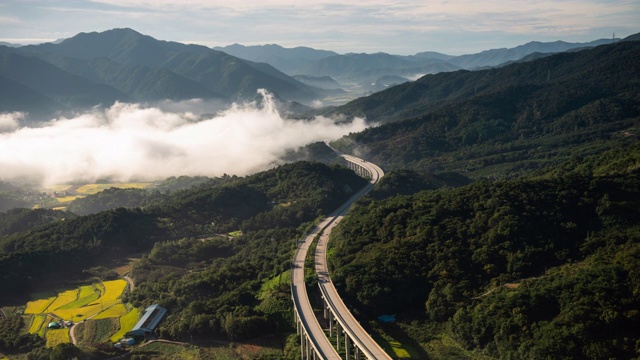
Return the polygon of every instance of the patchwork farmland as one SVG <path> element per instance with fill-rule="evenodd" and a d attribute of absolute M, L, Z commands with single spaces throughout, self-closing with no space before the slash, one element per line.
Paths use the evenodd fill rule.
<path fill-rule="evenodd" d="M 137 183 L 132 182 L 128 183 L 111 183 L 77 184 L 73 185 L 69 184 L 48 185 L 41 188 L 38 190 L 46 194 L 46 198 L 34 207 L 49 207 L 61 210 L 65 210 L 67 205 L 74 200 L 98 193 L 106 189 L 114 188 L 127 189 L 133 188 L 142 189 L 147 188 L 153 185 L 153 183 L 143 182 Z"/>
<path fill-rule="evenodd" d="M 30 319 L 25 319 L 29 325 L 28 332 L 32 334 L 38 334 L 46 339 L 48 347 L 52 347 L 60 343 L 71 342 L 69 328 L 71 324 L 81 322 L 85 325 L 89 325 L 93 322 L 98 322 L 103 319 L 113 319 L 113 323 L 119 325 L 108 335 L 115 341 L 135 325 L 138 315 L 138 311 L 127 304 L 122 304 L 121 297 L 127 285 L 126 280 L 112 280 L 98 283 L 60 292 L 57 296 L 27 302 L 24 315 Z M 92 328 L 89 326 L 82 326 L 81 330 Z M 86 337 L 80 334 L 81 339 Z"/>

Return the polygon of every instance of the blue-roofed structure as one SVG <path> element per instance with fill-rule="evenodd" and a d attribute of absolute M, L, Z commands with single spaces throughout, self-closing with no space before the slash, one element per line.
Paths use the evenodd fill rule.
<path fill-rule="evenodd" d="M 137 323 L 127 335 L 130 336 L 144 336 L 147 334 L 152 332 L 164 317 L 168 311 L 157 304 L 155 304 L 148 307 L 145 311 L 143 315 Z"/>

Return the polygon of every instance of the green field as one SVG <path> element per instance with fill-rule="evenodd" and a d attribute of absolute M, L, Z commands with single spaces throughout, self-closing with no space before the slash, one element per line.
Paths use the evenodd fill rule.
<path fill-rule="evenodd" d="M 106 318 L 105 319 L 93 320 L 93 319 L 77 324 L 75 332 L 77 344 L 83 346 L 88 346 L 92 344 L 108 342 L 112 334 L 118 331 L 118 318 Z"/>
<path fill-rule="evenodd" d="M 199 359 L 199 349 L 196 347 L 160 342 L 153 342 L 135 349 L 132 352 L 133 355 L 144 357 L 146 359 Z"/>

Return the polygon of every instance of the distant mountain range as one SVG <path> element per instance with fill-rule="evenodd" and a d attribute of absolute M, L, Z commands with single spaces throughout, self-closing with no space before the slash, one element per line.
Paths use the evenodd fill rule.
<path fill-rule="evenodd" d="M 524 56 L 529 61 L 510 61 L 499 66 L 487 68 L 486 71 L 473 71 L 465 70 L 427 75 L 415 81 L 395 86 L 368 96 L 357 99 L 331 110 L 326 114 L 345 114 L 355 116 L 364 116 L 371 121 L 390 121 L 417 116 L 438 107 L 452 102 L 470 99 L 503 90 L 516 84 L 531 84 L 537 86 L 564 81 L 580 72 L 591 71 L 598 63 L 590 64 L 584 59 L 590 59 L 594 62 L 599 61 L 593 52 L 575 53 L 576 48 L 570 49 L 575 51 L 554 54 L 537 52 Z M 529 43 L 528 50 L 539 50 L 545 47 L 540 43 Z M 498 52 L 492 50 L 479 54 L 479 58 L 491 59 L 495 57 L 486 54 Z M 567 44 L 549 43 L 552 48 L 571 48 Z M 521 46 L 519 51 L 505 51 L 504 53 L 517 53 L 522 54 L 526 53 Z M 603 88 L 612 81 L 605 78 L 599 86 Z M 572 59 L 573 65 L 564 64 L 569 60 L 560 61 L 560 59 Z M 623 42 L 633 41 L 634 36 L 623 39 Z M 595 49 L 592 47 L 583 47 L 579 49 Z M 466 62 L 472 58 L 465 55 Z M 519 66 L 506 66 L 512 63 Z"/>
<path fill-rule="evenodd" d="M 520 60 L 531 54 L 550 54 L 582 48 L 588 48 L 613 42 L 620 39 L 601 39 L 584 43 L 571 43 L 562 41 L 550 42 L 532 42 L 512 48 L 493 49 L 474 54 L 455 56 L 429 51 L 409 56 L 394 55 L 385 53 L 365 54 L 348 53 L 343 55 L 332 52 L 307 48 L 286 48 L 276 45 L 246 46 L 236 44 L 225 47 L 217 47 L 216 49 L 247 60 L 268 63 L 286 74 L 319 77 L 330 76 L 344 88 L 355 88 L 362 93 L 379 91 L 389 86 L 412 80 L 424 75 L 463 69 L 472 70 L 496 66 L 507 63 Z"/>
<path fill-rule="evenodd" d="M 455 172 L 474 178 L 508 178 L 549 168 L 562 162 L 614 148 L 622 148 L 640 139 L 640 65 L 640 41 L 622 41 L 581 51 L 564 52 L 529 61 L 478 71 L 465 70 L 427 75 L 415 81 L 398 85 L 322 113 L 327 116 L 336 115 L 366 117 L 369 121 L 381 124 L 338 141 L 333 146 L 346 153 L 357 153 L 387 170 L 408 169 L 423 173 Z M 625 40 L 638 39 L 636 35 Z"/>
<path fill-rule="evenodd" d="M 307 68 L 311 66 L 316 62 L 325 58 L 340 55 L 332 51 L 318 50 L 311 48 L 305 47 L 285 48 L 279 45 L 272 44 L 256 46 L 245 46 L 238 44 L 234 44 L 223 47 L 215 47 L 212 49 L 221 51 L 240 58 L 256 62 L 262 62 L 270 64 L 279 70 L 290 75 L 305 74 Z"/>
<path fill-rule="evenodd" d="M 81 33 L 57 44 L 51 43 L 13 48 L 0 45 L 0 84 L 3 89 L 17 88 L 15 92 L 7 91 L 7 97 L 0 100 L 0 111 L 25 111 L 38 118 L 51 113 L 86 108 L 98 105 L 108 106 L 116 101 L 154 101 L 167 99 L 178 100 L 195 98 L 212 99 L 227 101 L 255 98 L 257 89 L 265 88 L 284 100 L 306 102 L 322 98 L 334 92 L 307 85 L 279 71 L 267 64 L 248 61 L 202 46 L 156 40 L 130 29 L 116 29 L 98 33 Z M 30 98 L 37 99 L 33 101 L 24 100 Z"/>
<path fill-rule="evenodd" d="M 21 111 L 29 113 L 31 120 L 46 119 L 56 114 L 98 106 L 109 106 L 116 101 L 137 102 L 153 102 L 167 99 L 180 100 L 196 98 L 213 99 L 227 103 L 238 100 L 255 98 L 257 89 L 265 88 L 283 100 L 309 104 L 316 100 L 330 99 L 325 103 L 340 105 L 352 99 L 414 80 L 426 74 L 492 67 L 515 61 L 527 61 L 554 53 L 595 46 L 612 40 L 599 40 L 587 43 L 573 43 L 559 42 L 547 43 L 533 42 L 510 49 L 496 49 L 470 55 L 454 56 L 433 52 L 423 52 L 410 56 L 402 56 L 383 53 L 369 54 L 343 54 L 305 47 L 287 48 L 278 45 L 244 46 L 237 44 L 213 49 L 203 46 L 158 40 L 129 29 L 114 29 L 103 32 L 81 33 L 73 37 L 46 44 L 12 47 L 0 45 L 0 112 Z"/>

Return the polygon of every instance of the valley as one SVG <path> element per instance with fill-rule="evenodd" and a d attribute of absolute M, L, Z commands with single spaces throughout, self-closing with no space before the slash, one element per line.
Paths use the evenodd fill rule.
<path fill-rule="evenodd" d="M 0 49 L 0 81 L 15 91 L 3 102 L 0 144 L 17 144 L 15 134 L 53 134 L 63 139 L 39 152 L 38 161 L 6 162 L 0 185 L 0 283 L 0 304 L 0 353 L 12 359 L 78 358 L 107 359 L 123 354 L 113 345 L 150 305 L 160 304 L 168 313 L 152 334 L 160 340 L 129 349 L 131 358 L 306 359 L 314 352 L 323 358 L 466 359 L 543 358 L 563 359 L 638 358 L 640 219 L 640 45 L 637 35 L 588 43 L 533 43 L 457 57 L 429 51 L 410 56 L 347 53 L 275 46 L 235 46 L 216 48 L 159 40 L 127 28 L 101 32 L 81 33 L 62 42 Z M 45 187 L 11 174 L 36 174 L 33 179 L 64 178 L 46 171 L 56 166 L 81 179 L 124 179 L 120 181 L 65 181 Z M 77 324 L 74 331 L 46 328 L 57 318 Z M 83 166 L 66 167 L 54 155 L 65 152 Z M 28 159 L 29 147 L 2 159 Z M 108 144 L 94 154 L 83 144 Z M 385 352 L 367 345 L 370 336 Z M 128 290 L 124 274 L 136 285 Z M 56 136 L 40 136 L 34 145 Z M 370 183 L 373 172 L 385 175 Z"/>

